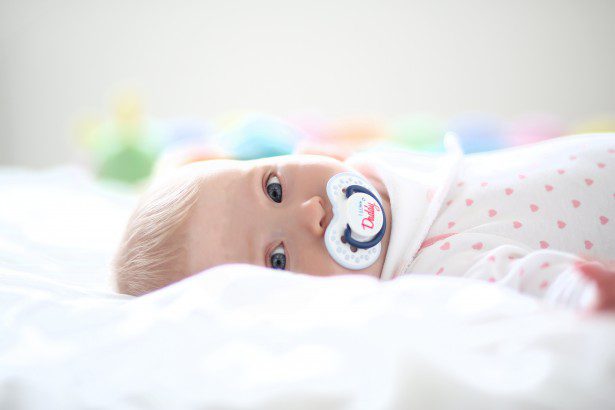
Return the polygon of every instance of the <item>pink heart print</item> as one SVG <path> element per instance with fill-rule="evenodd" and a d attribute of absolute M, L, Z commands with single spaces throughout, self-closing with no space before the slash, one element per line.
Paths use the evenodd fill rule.
<path fill-rule="evenodd" d="M 581 204 L 581 202 L 579 200 L 575 199 L 573 201 L 572 199 L 572 204 L 574 208 L 578 208 Z"/>
<path fill-rule="evenodd" d="M 465 200 L 466 206 L 470 206 L 475 202 L 471 199 L 469 198 Z"/>
<path fill-rule="evenodd" d="M 450 249 L 450 244 L 449 242 L 445 242 L 444 244 L 440 246 L 440 249 L 445 251 Z"/>
<path fill-rule="evenodd" d="M 585 249 L 590 250 L 594 245 L 591 241 L 587 240 L 586 239 L 584 243 L 585 245 Z"/>
<path fill-rule="evenodd" d="M 513 223 L 513 227 L 516 229 L 518 229 L 522 227 L 522 223 L 518 221 L 514 221 Z"/>
<path fill-rule="evenodd" d="M 609 218 L 605 216 L 604 217 L 603 215 L 599 217 L 600 221 L 600 222 L 602 225 L 606 225 L 609 221 Z"/>
<path fill-rule="evenodd" d="M 448 227 L 449 229 L 453 227 L 453 225 L 454 227 L 456 223 L 454 221 L 450 221 L 449 223 L 448 221 Z"/>
<path fill-rule="evenodd" d="M 497 213 L 498 212 L 494 209 L 490 209 L 488 212 L 488 214 L 490 217 L 494 217 Z"/>
<path fill-rule="evenodd" d="M 540 247 L 543 249 L 549 248 L 549 243 L 546 241 L 542 240 L 541 242 L 540 240 Z"/>
<path fill-rule="evenodd" d="M 558 220 L 557 223 L 558 228 L 561 229 L 565 228 L 566 227 L 566 223 L 564 221 Z"/>
<path fill-rule="evenodd" d="M 551 185 L 547 184 L 546 186 L 545 184 L 545 190 L 548 192 L 550 192 L 555 188 Z"/>
<path fill-rule="evenodd" d="M 605 168 L 606 164 L 604 163 L 597 163 L 597 166 L 602 169 L 603 168 Z"/>
<path fill-rule="evenodd" d="M 509 196 L 515 191 L 511 188 L 506 188 L 505 190 L 505 194 Z"/>
<path fill-rule="evenodd" d="M 477 250 L 481 250 L 483 247 L 484 246 L 482 242 L 478 242 L 472 245 L 473 250 L 474 249 Z"/>
<path fill-rule="evenodd" d="M 557 173 L 561 175 L 565 173 L 565 170 L 563 169 L 559 169 L 558 168 Z"/>
<path fill-rule="evenodd" d="M 594 182 L 594 180 L 590 178 L 586 178 L 585 181 L 585 182 L 587 186 L 591 186 Z"/>
<path fill-rule="evenodd" d="M 532 212 L 536 212 L 540 209 L 539 208 L 536 204 L 532 204 L 531 203 L 530 208 Z"/>

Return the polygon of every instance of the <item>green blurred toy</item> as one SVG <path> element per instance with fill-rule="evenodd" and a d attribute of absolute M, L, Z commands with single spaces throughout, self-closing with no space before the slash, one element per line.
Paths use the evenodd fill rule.
<path fill-rule="evenodd" d="M 115 108 L 115 118 L 109 121 L 90 124 L 83 132 L 84 142 L 93 157 L 95 169 L 97 176 L 103 179 L 119 181 L 130 184 L 135 184 L 147 178 L 152 172 L 161 144 L 161 134 L 154 125 L 143 121 L 139 99 L 133 93 L 125 93 L 119 98 Z"/>

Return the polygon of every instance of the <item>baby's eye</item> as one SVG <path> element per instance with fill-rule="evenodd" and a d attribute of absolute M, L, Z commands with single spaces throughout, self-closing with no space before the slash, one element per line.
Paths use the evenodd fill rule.
<path fill-rule="evenodd" d="M 282 187 L 279 180 L 277 176 L 273 175 L 267 179 L 266 189 L 269 196 L 274 202 L 279 203 L 282 201 Z"/>
<path fill-rule="evenodd" d="M 276 269 L 285 270 L 286 265 L 286 261 L 285 250 L 283 244 L 281 244 L 272 251 L 270 258 L 271 268 Z"/>

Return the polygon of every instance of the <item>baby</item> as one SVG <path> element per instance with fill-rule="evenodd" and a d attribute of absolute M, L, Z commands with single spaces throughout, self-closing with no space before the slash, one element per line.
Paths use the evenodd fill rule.
<path fill-rule="evenodd" d="M 113 267 L 119 292 L 135 295 L 145 294 L 217 265 L 228 263 L 246 263 L 319 276 L 355 273 L 386 279 L 409 273 L 462 276 L 495 282 L 566 305 L 586 305 L 591 301 L 598 308 L 612 308 L 615 303 L 615 275 L 605 264 L 589 261 L 614 259 L 615 253 L 615 134 L 565 137 L 533 145 L 488 153 L 463 156 L 453 136 L 447 139 L 447 154 L 422 154 L 405 151 L 367 153 L 340 158 L 312 155 L 294 155 L 250 161 L 210 160 L 185 165 L 154 182 L 139 203 L 130 220 Z"/>

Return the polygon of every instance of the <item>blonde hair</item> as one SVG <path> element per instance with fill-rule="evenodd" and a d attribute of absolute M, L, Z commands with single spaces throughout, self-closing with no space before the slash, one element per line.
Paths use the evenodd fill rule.
<path fill-rule="evenodd" d="M 201 178 L 196 174 L 177 171 L 175 175 L 155 183 L 146 191 L 130 218 L 123 238 L 113 263 L 114 281 L 118 292 L 135 296 L 142 295 L 163 287 L 187 275 L 187 254 L 184 237 L 186 221 L 198 198 Z"/>

